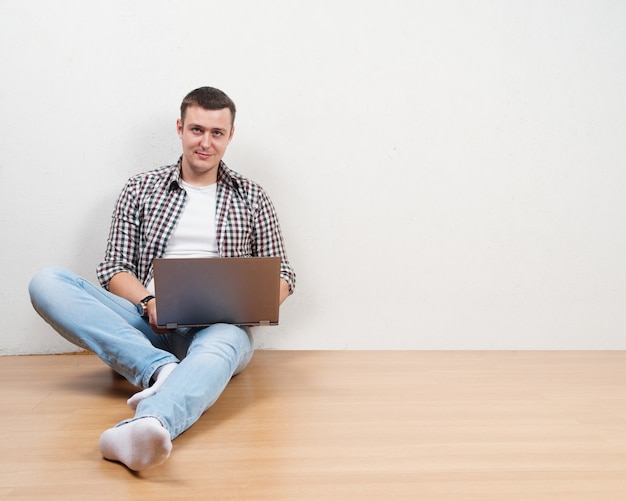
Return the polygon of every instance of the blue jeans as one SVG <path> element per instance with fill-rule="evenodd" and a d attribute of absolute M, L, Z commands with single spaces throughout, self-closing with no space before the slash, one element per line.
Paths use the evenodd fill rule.
<path fill-rule="evenodd" d="M 60 268 L 47 268 L 36 274 L 30 282 L 29 289 L 32 304 L 41 317 L 66 339 L 77 346 L 93 352 L 115 371 L 139 388 L 147 388 L 155 371 L 164 364 L 175 362 L 180 364 L 155 395 L 145 398 L 138 406 L 133 419 L 150 416 L 158 419 L 174 439 L 199 419 L 203 412 L 213 405 L 232 377 L 246 367 L 253 355 L 253 347 L 248 332 L 240 327 L 227 324 L 218 324 L 203 328 L 157 335 L 137 311 L 135 305 L 82 278 L 73 272 Z"/>

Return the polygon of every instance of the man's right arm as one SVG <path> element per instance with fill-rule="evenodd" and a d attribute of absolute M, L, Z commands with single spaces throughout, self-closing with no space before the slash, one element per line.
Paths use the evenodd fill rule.
<path fill-rule="evenodd" d="M 151 294 L 135 276 L 127 272 L 121 272 L 114 275 L 109 282 L 109 291 L 131 302 L 136 305 L 143 299 Z M 148 315 L 149 322 L 153 330 L 158 333 L 165 333 L 170 331 L 157 328 L 156 301 L 154 298 L 147 303 Z"/>
<path fill-rule="evenodd" d="M 138 304 L 141 300 L 151 294 L 136 277 L 130 273 L 126 272 L 119 272 L 112 277 L 109 282 L 109 291 L 119 296 L 128 300 L 134 304 Z"/>
<path fill-rule="evenodd" d="M 98 266 L 97 273 L 100 284 L 112 293 L 129 301 L 135 306 L 150 293 L 136 275 L 138 267 L 139 256 L 136 242 L 139 240 L 138 207 L 136 200 L 136 187 L 133 178 L 127 182 L 118 199 L 113 213 L 104 261 Z M 153 317 L 156 326 L 156 312 L 150 313 L 154 308 L 155 301 L 150 301 L 147 306 L 151 322 Z"/>

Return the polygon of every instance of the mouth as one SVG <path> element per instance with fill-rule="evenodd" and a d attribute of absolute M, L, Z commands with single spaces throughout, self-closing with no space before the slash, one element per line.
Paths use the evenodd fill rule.
<path fill-rule="evenodd" d="M 206 152 L 196 151 L 196 155 L 202 159 L 207 159 L 214 155 L 213 154 Z"/>

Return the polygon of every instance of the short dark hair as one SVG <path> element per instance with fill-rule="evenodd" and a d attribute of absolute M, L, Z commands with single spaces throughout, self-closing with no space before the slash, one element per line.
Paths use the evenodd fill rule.
<path fill-rule="evenodd" d="M 184 121 L 186 111 L 189 106 L 198 106 L 207 110 L 219 110 L 227 108 L 231 111 L 231 126 L 234 125 L 236 110 L 235 103 L 221 90 L 211 87 L 206 86 L 195 89 L 186 95 L 181 104 L 180 110 L 181 114 L 181 121 Z"/>

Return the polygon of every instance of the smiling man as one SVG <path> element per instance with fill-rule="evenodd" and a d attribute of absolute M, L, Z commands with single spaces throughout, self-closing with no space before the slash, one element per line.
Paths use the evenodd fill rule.
<path fill-rule="evenodd" d="M 202 87 L 191 92 L 184 98 L 176 125 L 183 154 L 177 163 L 132 177 L 126 184 L 115 207 L 104 261 L 97 268 L 99 287 L 63 268 L 47 268 L 33 277 L 29 289 L 34 309 L 61 335 L 79 347 L 90 350 L 141 390 L 127 400 L 135 416 L 105 431 L 100 437 L 99 448 L 104 458 L 122 463 L 136 472 L 160 465 L 170 456 L 173 439 L 190 427 L 217 399 L 233 376 L 244 369 L 252 357 L 253 347 L 249 331 L 236 325 L 220 324 L 190 330 L 164 331 L 157 328 L 152 262 L 155 257 L 215 257 L 280 256 L 280 303 L 295 290 L 295 274 L 287 258 L 277 217 L 271 201 L 259 185 L 228 168 L 222 159 L 234 134 L 235 104 L 224 92 L 211 87 Z"/>
<path fill-rule="evenodd" d="M 182 179 L 194 186 L 203 186 L 212 184 L 217 182 L 217 174 L 220 163 L 228 145 L 232 139 L 234 132 L 234 109 L 225 108 L 216 110 L 203 108 L 197 105 L 188 106 L 181 112 L 181 117 L 177 122 L 177 130 L 182 143 L 183 154 L 181 168 Z"/>

